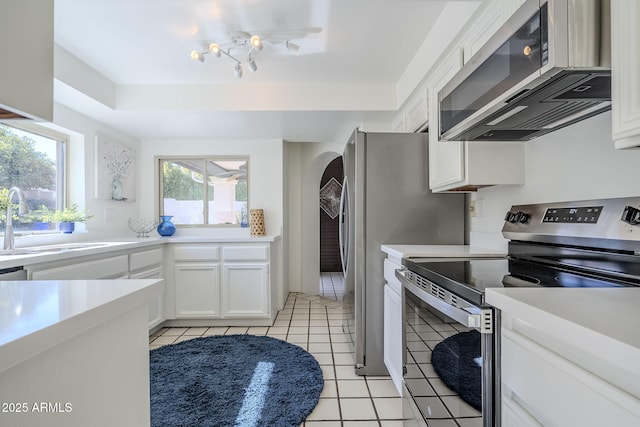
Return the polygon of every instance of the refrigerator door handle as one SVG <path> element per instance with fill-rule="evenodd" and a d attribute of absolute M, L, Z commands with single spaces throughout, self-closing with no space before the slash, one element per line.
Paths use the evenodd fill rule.
<path fill-rule="evenodd" d="M 339 211 L 339 242 L 340 252 L 343 274 L 346 275 L 348 256 L 348 242 L 349 236 L 348 223 L 349 219 L 348 206 L 348 192 L 347 177 L 345 176 L 343 180 L 343 184 L 341 193 Z M 344 212 L 346 208 L 348 212 Z"/>

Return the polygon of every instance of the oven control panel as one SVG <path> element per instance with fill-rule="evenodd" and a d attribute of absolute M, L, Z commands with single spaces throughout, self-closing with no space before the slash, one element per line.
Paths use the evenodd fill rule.
<path fill-rule="evenodd" d="M 526 241 L 589 247 L 600 247 L 608 249 L 629 251 L 640 255 L 640 197 L 626 197 L 623 198 L 599 199 L 576 201 L 512 205 L 506 216 L 502 231 L 503 236 L 509 240 Z"/>
<path fill-rule="evenodd" d="M 549 222 L 556 223 L 579 223 L 596 224 L 604 206 L 590 206 L 588 207 L 548 208 L 545 213 L 542 222 L 545 223 Z"/>

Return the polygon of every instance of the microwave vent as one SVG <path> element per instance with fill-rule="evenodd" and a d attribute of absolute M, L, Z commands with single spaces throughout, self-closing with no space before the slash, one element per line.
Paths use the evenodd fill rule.
<path fill-rule="evenodd" d="M 556 107 L 547 111 L 531 120 L 519 124 L 519 127 L 527 129 L 534 129 L 538 130 L 543 128 L 549 124 L 569 116 L 569 115 L 577 113 L 583 110 L 599 104 L 599 102 L 588 102 L 579 104 L 569 103 L 560 104 Z"/>

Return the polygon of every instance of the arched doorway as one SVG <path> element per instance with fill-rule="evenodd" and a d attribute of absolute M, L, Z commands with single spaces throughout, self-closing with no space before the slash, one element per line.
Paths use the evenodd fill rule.
<path fill-rule="evenodd" d="M 319 252 L 320 277 L 319 290 L 320 295 L 330 299 L 341 300 L 344 293 L 344 285 L 339 243 L 339 229 L 340 225 L 339 204 L 343 178 L 343 170 L 342 157 L 340 156 L 331 161 L 324 170 L 319 187 L 320 222 L 319 241 L 320 245 Z"/>

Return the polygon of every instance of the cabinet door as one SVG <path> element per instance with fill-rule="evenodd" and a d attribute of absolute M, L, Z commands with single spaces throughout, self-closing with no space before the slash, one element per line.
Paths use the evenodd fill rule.
<path fill-rule="evenodd" d="M 402 296 L 387 284 L 384 287 L 384 362 L 399 393 L 401 394 L 403 379 L 403 355 L 404 351 L 403 344 L 402 323 L 403 319 L 402 312 Z"/>
<path fill-rule="evenodd" d="M 504 14 L 508 12 L 502 8 L 499 1 L 494 1 L 488 4 L 466 34 L 463 41 L 464 57 L 464 63 L 467 63 L 471 58 L 502 25 L 505 19 Z M 506 3 L 512 4 L 518 2 L 515 0 L 510 0 Z M 512 10 L 515 11 L 517 7 Z"/>
<path fill-rule="evenodd" d="M 443 58 L 428 80 L 429 96 L 429 104 L 428 108 L 429 120 L 429 178 L 430 188 L 435 188 L 464 180 L 464 156 L 463 143 L 458 141 L 438 142 L 439 124 L 438 92 L 456 73 L 462 67 L 462 56 L 461 49 L 455 48 L 447 56 Z"/>
<path fill-rule="evenodd" d="M 155 300 L 151 301 L 148 306 L 148 311 L 149 329 L 153 328 L 161 323 L 165 320 L 164 313 L 164 290 L 159 293 Z M 161 266 L 158 267 L 138 272 L 130 275 L 130 279 L 163 279 L 163 271 Z"/>
<path fill-rule="evenodd" d="M 270 298 L 269 287 L 269 263 L 225 263 L 223 266 L 223 275 L 221 295 L 222 299 L 222 318 L 260 318 L 269 317 Z"/>
<path fill-rule="evenodd" d="M 611 1 L 612 69 L 612 120 L 613 136 L 616 148 L 630 148 L 640 146 L 640 56 L 637 52 L 637 47 L 640 42 L 640 28 L 638 24 L 640 20 L 640 3 L 636 1 Z"/>
<path fill-rule="evenodd" d="M 394 119 L 391 124 L 391 131 L 394 132 L 406 132 L 405 114 L 404 110 L 400 110 Z"/>
<path fill-rule="evenodd" d="M 190 263 L 184 263 L 180 262 L 174 265 L 175 288 L 176 318 L 220 318 L 220 313 L 219 263 L 213 263 L 198 262 Z"/>
<path fill-rule="evenodd" d="M 615 386 L 605 378 L 598 376 L 556 353 L 553 348 L 549 349 L 521 334 L 508 329 L 502 326 L 501 368 L 502 392 L 504 402 L 513 407 L 512 402 L 516 402 L 534 419 L 541 425 L 550 426 L 640 426 L 640 400 Z M 532 422 L 526 425 L 536 425 Z"/>
<path fill-rule="evenodd" d="M 408 103 L 405 110 L 406 132 L 415 132 L 424 128 L 428 122 L 428 92 L 425 85 L 417 89 L 416 93 Z"/>
<path fill-rule="evenodd" d="M 542 427 L 542 424 L 541 424 L 528 414 L 529 413 L 513 400 L 503 395 L 503 399 L 501 403 L 502 417 L 502 427 Z"/>
<path fill-rule="evenodd" d="M 53 100 L 54 0 L 21 0 L 19 1 L 0 1 L 0 58 L 2 58 L 2 67 L 0 83 L 0 113 L 5 108 L 24 117 L 53 122 Z"/>

